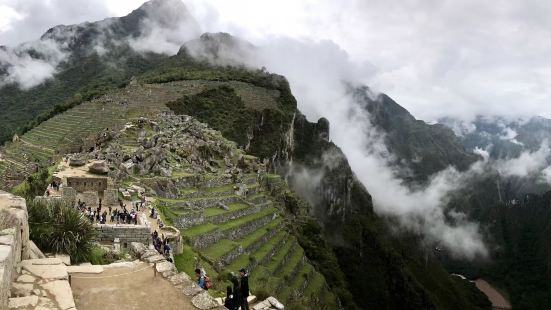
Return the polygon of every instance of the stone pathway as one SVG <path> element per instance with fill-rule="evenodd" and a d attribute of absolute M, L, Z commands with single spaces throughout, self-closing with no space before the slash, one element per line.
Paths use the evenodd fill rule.
<path fill-rule="evenodd" d="M 68 274 L 67 267 L 61 258 L 45 258 L 37 259 L 23 260 L 18 267 L 19 273 L 12 284 L 11 293 L 12 297 L 9 300 L 9 309 L 40 309 L 44 310 L 53 309 L 71 310 L 75 309 L 75 305 L 71 289 L 68 280 Z"/>
<path fill-rule="evenodd" d="M 114 309 L 126 310 L 124 309 L 177 309 L 182 310 L 195 309 L 191 302 L 191 298 L 186 296 L 159 273 L 155 278 L 152 266 L 146 263 L 132 263 L 112 264 L 111 267 L 105 265 L 103 271 L 99 273 L 76 273 L 72 275 L 72 287 L 76 305 L 79 310 Z"/>

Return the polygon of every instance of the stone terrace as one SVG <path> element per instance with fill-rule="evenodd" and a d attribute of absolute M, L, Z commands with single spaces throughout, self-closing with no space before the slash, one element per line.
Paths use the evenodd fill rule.
<path fill-rule="evenodd" d="M 238 273 L 238 269 L 245 268 L 251 271 L 251 289 L 264 288 L 285 304 L 292 298 L 313 297 L 326 298 L 329 305 L 334 301 L 334 297 L 327 289 L 324 277 L 309 263 L 296 239 L 287 232 L 285 218 L 280 211 L 282 207 L 272 200 L 271 196 L 257 180 L 257 176 L 252 174 L 245 177 L 248 184 L 248 195 L 241 197 L 236 196 L 232 189 L 239 184 L 224 184 L 200 189 L 182 188 L 183 192 L 193 196 L 193 198 L 172 199 L 159 199 L 158 204 L 167 221 L 182 229 L 182 236 L 206 264 L 206 269 L 213 279 L 219 274 L 223 276 L 231 272 Z M 188 261 L 177 265 L 181 270 L 193 274 L 194 264 Z M 272 176 L 269 182 L 283 182 L 278 176 Z M 237 197 L 235 201 L 227 204 L 221 202 L 226 201 L 227 197 Z M 221 290 L 228 283 L 216 283 L 217 288 Z M 184 260 L 176 256 L 176 262 Z M 201 203 L 204 199 L 209 203 Z"/>

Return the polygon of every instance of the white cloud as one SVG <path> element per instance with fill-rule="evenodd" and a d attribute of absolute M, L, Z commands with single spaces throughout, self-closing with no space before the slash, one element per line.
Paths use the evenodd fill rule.
<path fill-rule="evenodd" d="M 538 150 L 534 152 L 526 151 L 522 152 L 519 157 L 511 159 L 499 160 L 495 163 L 496 167 L 501 174 L 505 176 L 525 177 L 530 176 L 537 175 L 542 173 L 546 174 L 551 163 L 551 149 L 548 142 L 544 141 Z"/>

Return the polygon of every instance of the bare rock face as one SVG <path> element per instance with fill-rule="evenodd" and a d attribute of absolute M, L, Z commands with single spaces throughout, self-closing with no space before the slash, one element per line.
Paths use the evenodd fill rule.
<path fill-rule="evenodd" d="M 107 174 L 109 171 L 109 167 L 106 162 L 107 161 L 101 160 L 97 161 L 95 161 L 90 164 L 88 168 L 90 173 L 97 174 Z"/>

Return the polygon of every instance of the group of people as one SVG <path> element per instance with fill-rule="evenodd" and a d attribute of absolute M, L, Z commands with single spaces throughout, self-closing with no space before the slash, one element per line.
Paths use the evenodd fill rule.
<path fill-rule="evenodd" d="M 46 188 L 45 196 L 48 197 L 51 195 L 50 190 L 51 189 L 57 192 L 61 189 L 62 185 L 62 184 L 54 180 L 49 184 L 49 185 L 47 189 Z"/>
<path fill-rule="evenodd" d="M 93 209 L 89 205 L 87 208 L 86 204 L 79 199 L 76 207 L 93 223 L 106 224 L 109 217 L 111 223 L 124 224 L 132 224 L 137 225 L 139 216 L 138 210 L 140 203 L 136 203 L 136 211 L 134 208 L 129 212 L 126 207 L 120 199 L 119 202 L 121 210 L 115 208 L 114 210 L 110 205 L 107 210 L 102 211 L 102 202 L 100 198 L 98 207 Z"/>
<path fill-rule="evenodd" d="M 162 233 L 160 238 L 159 235 L 157 231 L 155 230 L 151 235 L 153 244 L 158 253 L 159 253 L 165 257 L 167 261 L 172 262 L 172 258 L 170 256 L 171 247 L 170 247 L 168 239 L 164 237 L 164 233 L 163 235 Z"/>
<path fill-rule="evenodd" d="M 227 286 L 227 295 L 224 304 L 225 307 L 230 310 L 249 310 L 248 300 L 247 299 L 249 295 L 249 275 L 247 271 L 243 268 L 239 270 L 240 277 L 233 277 L 231 281 L 233 286 Z M 204 269 L 199 269 L 194 269 L 197 277 L 197 285 L 204 289 L 208 290 L 212 285 Z"/>

